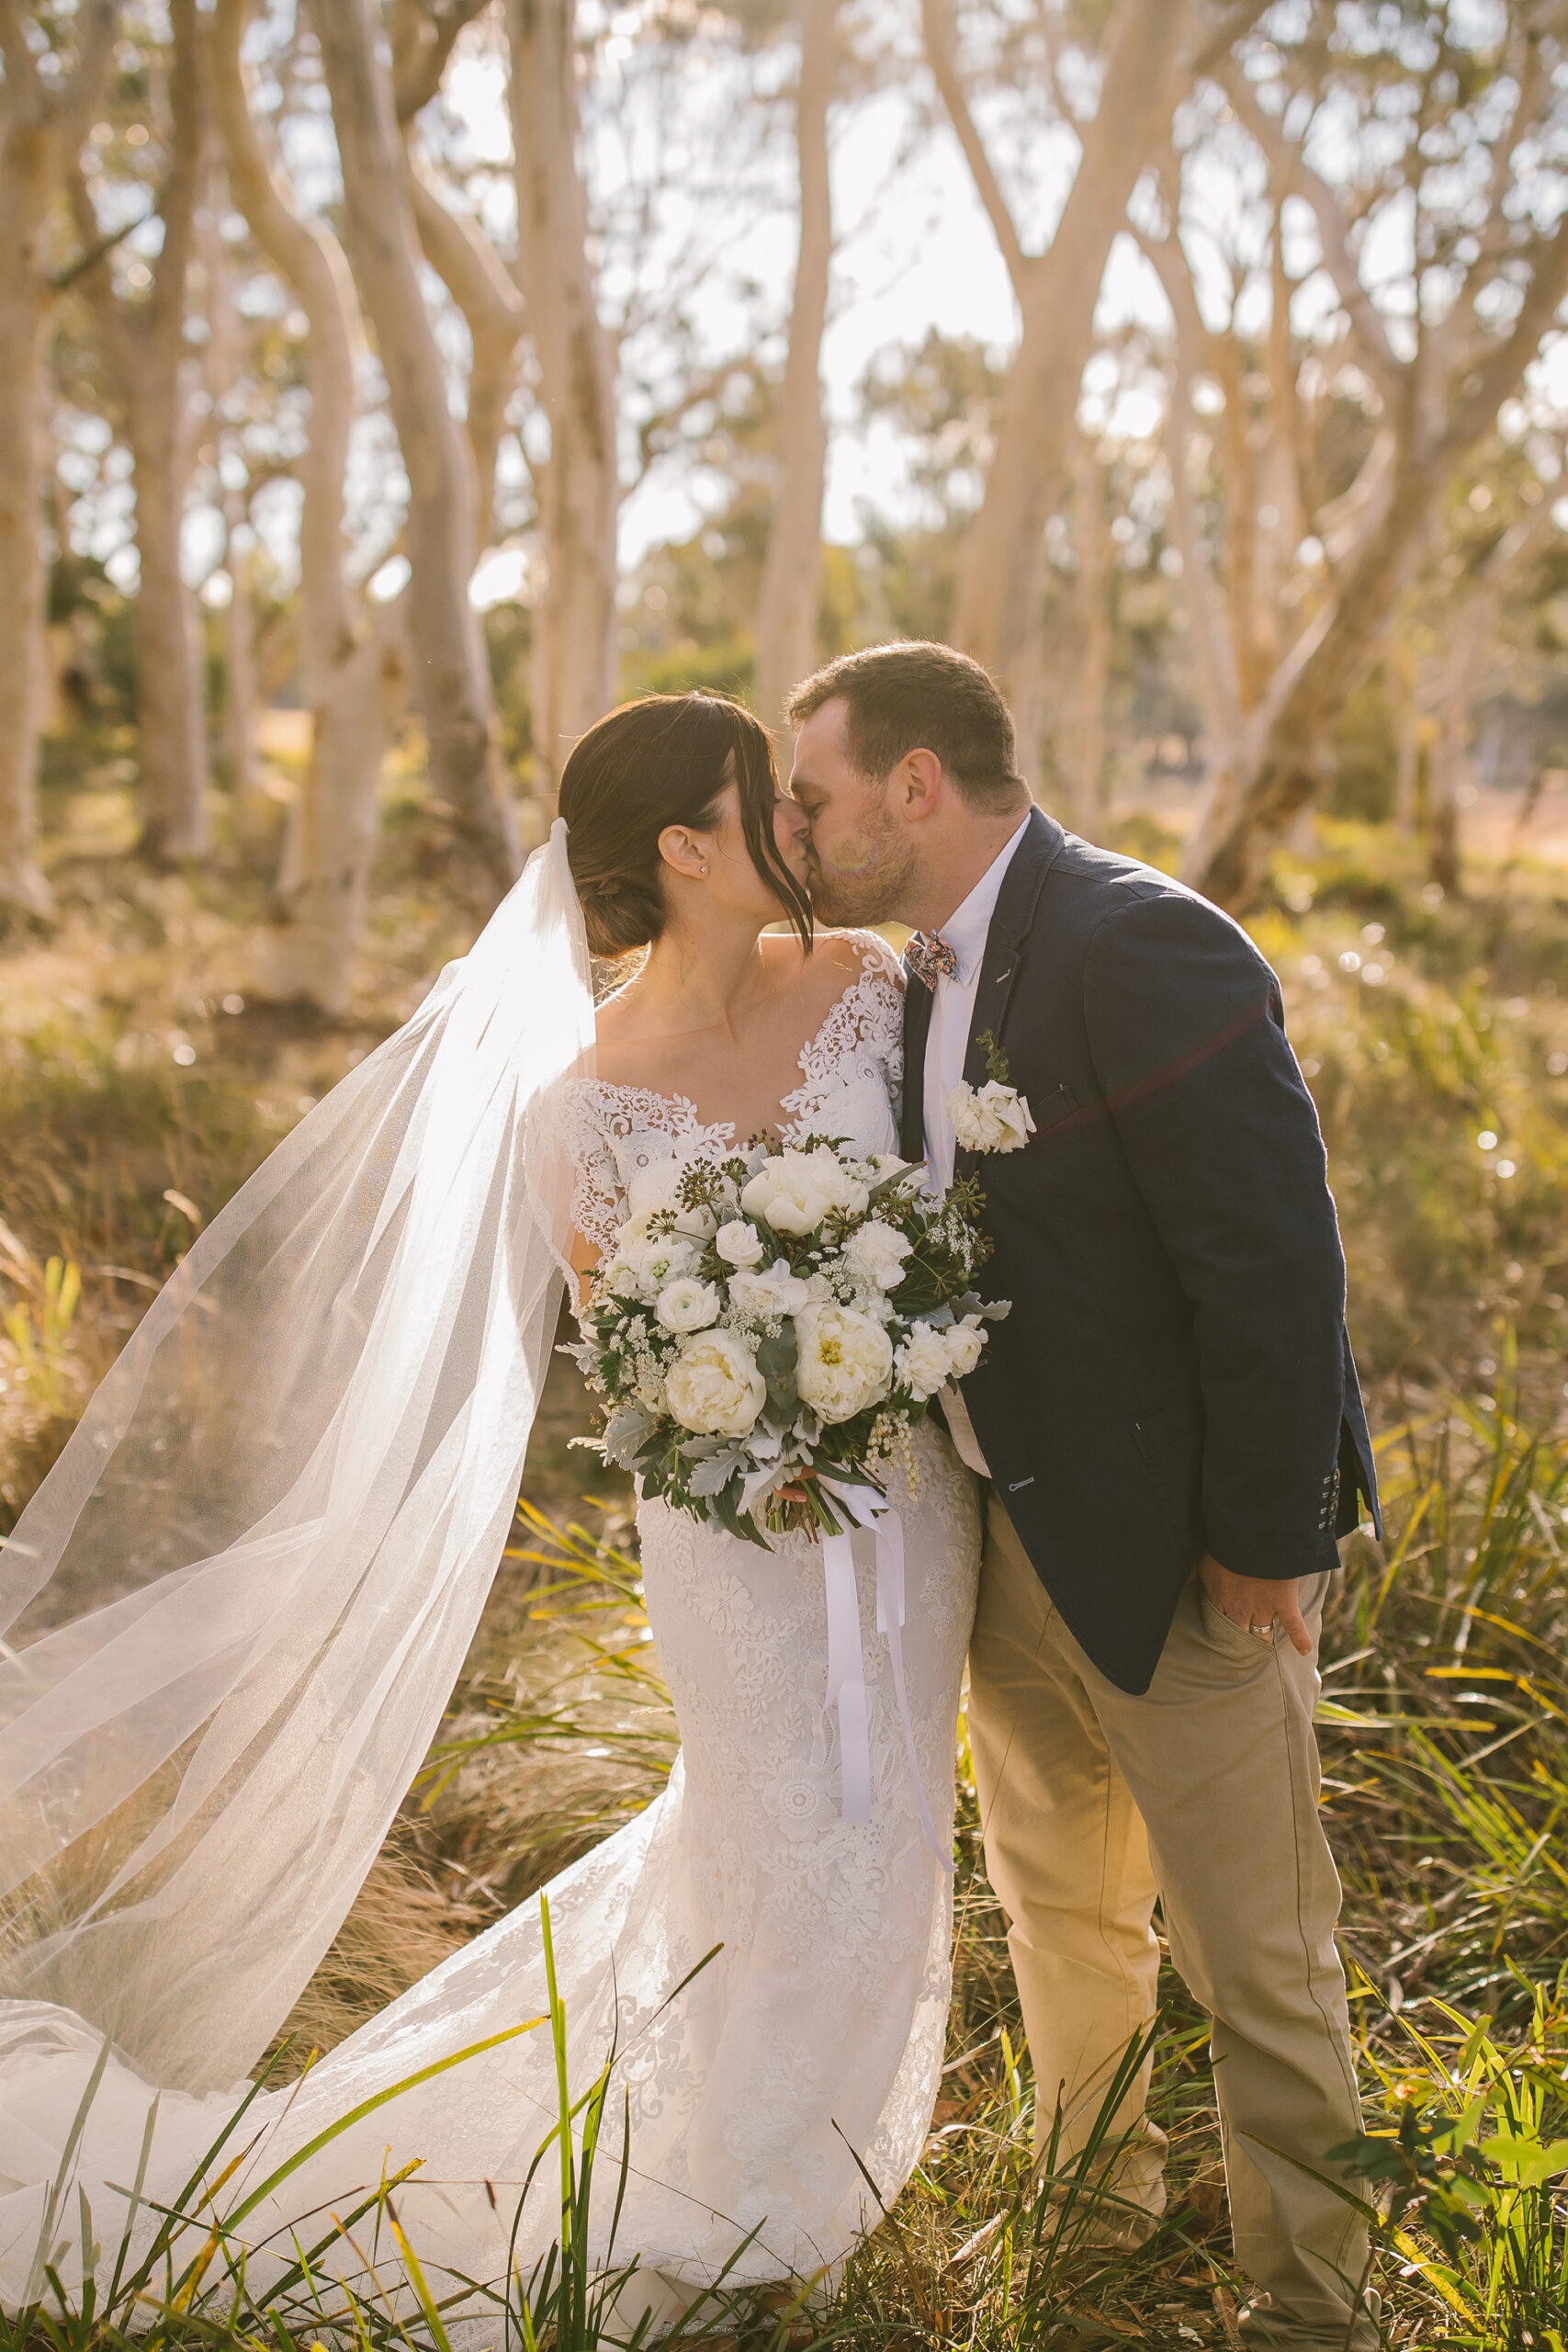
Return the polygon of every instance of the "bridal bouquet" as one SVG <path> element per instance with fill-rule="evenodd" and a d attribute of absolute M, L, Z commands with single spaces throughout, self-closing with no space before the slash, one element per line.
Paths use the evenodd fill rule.
<path fill-rule="evenodd" d="M 897 1452 L 913 1473 L 909 1435 L 941 1386 L 973 1371 L 987 1340 L 986 1323 L 1008 1313 L 1007 1302 L 985 1304 L 972 1284 L 991 1247 L 976 1224 L 979 1192 L 970 1179 L 938 1198 L 923 1187 L 920 1170 L 893 1157 L 856 1158 L 841 1145 L 817 1139 L 796 1148 L 760 1140 L 744 1155 L 644 1170 L 634 1182 L 630 1210 L 580 1313 L 584 1338 L 570 1350 L 605 1404 L 604 1430 L 592 1443 L 608 1461 L 640 1476 L 645 1490 L 752 1542 L 798 1527 L 840 1533 L 852 1521 L 834 1508 L 834 1485 L 881 1487 L 879 1473 Z"/>

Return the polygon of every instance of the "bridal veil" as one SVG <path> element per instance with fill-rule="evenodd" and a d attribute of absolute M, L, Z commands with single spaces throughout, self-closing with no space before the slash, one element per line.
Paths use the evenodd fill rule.
<path fill-rule="evenodd" d="M 554 1146 L 553 1090 L 590 1068 L 594 1023 L 588 951 L 559 820 L 466 958 L 446 967 L 416 1014 L 310 1112 L 199 1238 L 143 1319 L 0 1556 L 0 1996 L 57 2002 L 109 2035 L 150 2079 L 195 2093 L 229 2086 L 257 2061 L 333 1938 L 426 1751 L 474 1631 L 505 1539 L 559 1306 L 570 1178 Z"/>

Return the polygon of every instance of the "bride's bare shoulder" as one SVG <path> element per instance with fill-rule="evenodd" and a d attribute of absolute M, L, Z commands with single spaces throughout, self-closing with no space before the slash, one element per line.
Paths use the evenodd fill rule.
<path fill-rule="evenodd" d="M 825 1010 L 871 972 L 887 979 L 894 987 L 901 987 L 902 976 L 898 959 L 878 933 L 865 930 L 818 930 L 815 934 L 809 957 L 793 934 L 767 934 L 763 949 L 791 991 Z"/>

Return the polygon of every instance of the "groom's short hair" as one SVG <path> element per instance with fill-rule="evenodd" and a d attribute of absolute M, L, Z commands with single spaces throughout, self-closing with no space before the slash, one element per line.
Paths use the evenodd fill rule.
<path fill-rule="evenodd" d="M 983 809 L 1013 807 L 1028 797 L 1028 787 L 1018 771 L 1012 717 L 997 684 L 978 662 L 949 646 L 927 640 L 886 643 L 840 656 L 794 688 L 786 713 L 796 728 L 830 700 L 845 704 L 847 745 L 852 762 L 868 778 L 885 777 L 910 752 L 919 747 L 934 752 L 967 803 Z"/>

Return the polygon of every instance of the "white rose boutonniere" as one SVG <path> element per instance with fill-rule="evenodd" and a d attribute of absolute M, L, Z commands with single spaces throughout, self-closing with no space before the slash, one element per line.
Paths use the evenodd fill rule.
<path fill-rule="evenodd" d="M 950 1092 L 947 1108 L 958 1145 L 978 1154 L 1010 1152 L 1021 1148 L 1037 1130 L 1026 1098 L 1011 1085 L 1010 1067 L 992 1033 L 983 1033 L 977 1042 L 987 1048 L 987 1083 L 976 1090 L 963 1080 Z"/>

